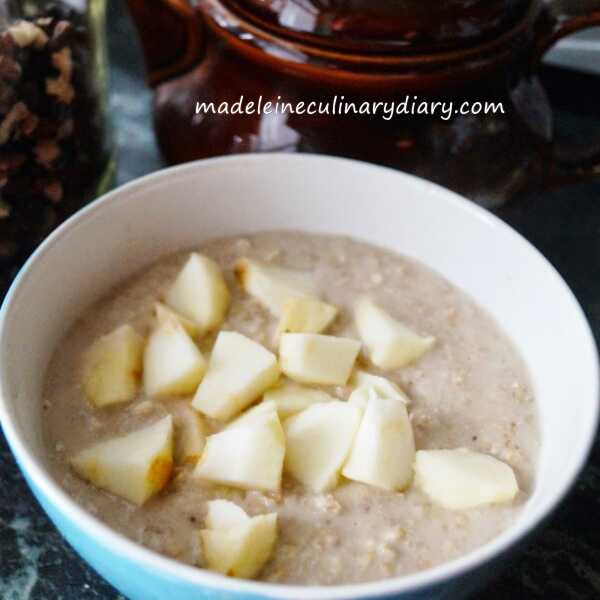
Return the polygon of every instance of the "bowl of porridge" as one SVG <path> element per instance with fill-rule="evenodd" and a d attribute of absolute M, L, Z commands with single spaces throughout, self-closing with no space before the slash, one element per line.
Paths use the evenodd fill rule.
<path fill-rule="evenodd" d="M 587 322 L 571 291 L 549 263 L 526 241 L 495 217 L 452 193 L 417 178 L 371 165 L 318 156 L 262 155 L 200 161 L 158 172 L 115 190 L 77 214 L 47 239 L 27 263 L 5 300 L 0 317 L 0 417 L 9 444 L 35 496 L 67 540 L 101 574 L 128 598 L 323 598 L 457 598 L 467 596 L 492 577 L 564 497 L 585 462 L 599 418 L 597 352 Z"/>

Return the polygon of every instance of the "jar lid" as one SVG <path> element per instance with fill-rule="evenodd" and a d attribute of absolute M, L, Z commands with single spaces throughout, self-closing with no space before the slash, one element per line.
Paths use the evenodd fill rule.
<path fill-rule="evenodd" d="M 316 43 L 339 46 L 355 46 L 365 49 L 397 51 L 404 49 L 412 51 L 429 51 L 469 45 L 495 37 L 515 24 L 524 13 L 531 0 L 227 0 L 226 4 L 232 9 L 253 22 L 280 35 L 299 38 Z"/>

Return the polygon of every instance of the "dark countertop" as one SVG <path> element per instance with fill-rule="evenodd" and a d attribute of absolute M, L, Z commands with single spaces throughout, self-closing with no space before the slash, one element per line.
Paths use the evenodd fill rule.
<path fill-rule="evenodd" d="M 122 597 L 85 564 L 64 541 L 32 497 L 0 433 L 0 598 L 7 600 L 114 600 Z M 600 597 L 600 528 L 596 519 L 600 514 L 600 444 L 596 443 L 589 463 L 570 496 L 520 557 L 480 595 L 487 600 L 526 599 L 582 600 Z M 596 339 L 600 339 L 600 186 L 599 182 L 572 185 L 551 193 L 530 194 L 500 211 L 500 215 L 536 245 L 557 268 L 575 292 L 591 323 Z M 120 2 L 111 4 L 109 35 L 110 52 L 113 63 L 111 105 L 120 154 L 119 183 L 159 168 L 161 163 L 150 127 L 150 94 L 143 85 L 139 55 L 131 40 L 130 24 L 121 15 Z M 560 109 L 557 125 L 565 135 L 587 135 L 591 129 L 600 136 L 600 79 L 564 71 L 547 69 L 542 76 L 553 100 Z"/>

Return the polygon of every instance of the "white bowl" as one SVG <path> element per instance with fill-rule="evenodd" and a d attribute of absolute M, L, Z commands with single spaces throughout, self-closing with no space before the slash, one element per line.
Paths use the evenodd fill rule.
<path fill-rule="evenodd" d="M 489 213 L 437 186 L 399 172 L 347 160 L 299 155 L 256 155 L 202 161 L 158 172 L 115 190 L 78 213 L 46 240 L 24 267 L 7 296 L 0 315 L 0 416 L 6 437 L 34 493 L 63 534 L 91 565 L 132 600 L 219 598 L 356 598 L 392 596 L 406 598 L 455 598 L 470 591 L 497 569 L 501 560 L 558 505 L 582 468 L 594 436 L 598 417 L 598 368 L 596 347 L 581 308 L 558 273 L 527 241 Z M 419 259 L 468 293 L 500 323 L 528 364 L 541 419 L 542 445 L 534 491 L 515 524 L 488 544 L 459 559 L 417 574 L 365 584 L 328 587 L 299 587 L 235 580 L 181 564 L 143 548 L 113 531 L 77 505 L 48 474 L 41 432 L 40 391 L 51 352 L 74 319 L 104 291 L 162 256 L 214 237 L 279 228 L 346 234 Z"/>

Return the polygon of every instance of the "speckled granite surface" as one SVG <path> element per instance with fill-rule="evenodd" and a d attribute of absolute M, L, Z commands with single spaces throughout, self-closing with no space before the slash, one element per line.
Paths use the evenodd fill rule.
<path fill-rule="evenodd" d="M 49 522 L 29 492 L 0 433 L 0 600 L 115 600 L 123 598 L 83 563 Z M 600 597 L 600 446 L 597 442 L 589 464 L 569 498 L 534 540 L 527 551 L 478 597 L 487 600 L 586 600 Z M 502 210 L 501 215 L 534 243 L 554 264 L 572 287 L 591 321 L 596 337 L 600 339 L 600 183 L 574 185 L 554 193 L 529 196 Z M 150 96 L 142 84 L 138 50 L 132 45 L 129 24 L 121 15 L 120 2 L 112 2 L 109 32 L 113 64 L 111 104 L 120 152 L 119 183 L 160 167 L 160 162 L 149 126 Z M 553 98 L 562 108 L 559 124 L 567 132 L 595 129 L 600 134 L 600 80 L 561 72 L 547 72 L 544 77 Z"/>

